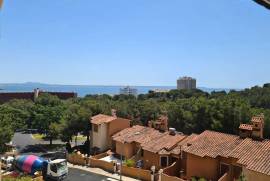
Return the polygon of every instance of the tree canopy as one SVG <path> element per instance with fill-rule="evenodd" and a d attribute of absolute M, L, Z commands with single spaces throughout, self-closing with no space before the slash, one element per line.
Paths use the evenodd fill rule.
<path fill-rule="evenodd" d="M 74 98 L 69 100 L 61 101 L 58 97 L 47 94 L 43 94 L 33 102 L 30 100 L 13 100 L 7 103 L 0 105 L 0 148 L 0 152 L 4 143 L 9 142 L 13 134 L 16 129 L 30 128 L 39 130 L 45 132 L 50 139 L 60 138 L 65 141 L 69 141 L 79 133 L 89 136 L 90 124 L 89 118 L 93 115 L 101 113 L 106 114 L 110 114 L 112 108 L 117 110 L 117 115 L 124 118 L 131 119 L 133 124 L 147 125 L 148 121 L 156 121 L 161 114 L 167 114 L 169 119 L 169 126 L 177 129 L 177 130 L 186 134 L 195 133 L 200 133 L 207 129 L 233 134 L 238 134 L 238 128 L 241 123 L 248 123 L 253 115 L 261 113 L 265 113 L 265 137 L 270 139 L 270 84 L 266 84 L 262 87 L 257 86 L 249 89 L 238 91 L 233 90 L 229 92 L 222 91 L 209 93 L 198 90 L 172 90 L 168 92 L 162 93 L 149 92 L 148 94 L 142 94 L 137 97 L 132 96 L 118 95 L 113 96 L 107 95 L 89 95 L 83 98 Z"/>

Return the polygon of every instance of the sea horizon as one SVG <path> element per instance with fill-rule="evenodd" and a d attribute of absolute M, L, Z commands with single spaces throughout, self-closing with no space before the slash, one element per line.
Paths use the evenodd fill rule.
<path fill-rule="evenodd" d="M 26 82 L 28 83 L 0 83 L 0 92 L 31 92 L 35 89 L 38 88 L 44 91 L 53 92 L 74 92 L 78 94 L 78 97 L 83 97 L 87 95 L 104 94 L 113 95 L 111 96 L 119 94 L 120 88 L 126 87 L 127 85 L 72 85 L 54 84 L 36 83 L 30 82 Z M 176 89 L 176 86 L 148 86 L 144 85 L 140 86 L 136 85 L 128 85 L 129 86 L 138 90 L 138 94 L 145 94 L 149 92 L 151 90 L 158 89 L 165 90 L 169 90 Z M 227 92 L 233 89 L 225 88 L 214 88 L 198 87 L 198 89 L 200 89 L 206 92 L 219 91 L 225 90 Z"/>

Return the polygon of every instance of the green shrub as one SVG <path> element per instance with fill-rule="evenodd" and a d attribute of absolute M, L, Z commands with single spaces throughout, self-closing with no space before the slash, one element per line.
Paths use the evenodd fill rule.
<path fill-rule="evenodd" d="M 129 160 L 125 160 L 124 165 L 128 167 L 134 167 L 135 165 L 135 161 L 131 159 L 127 159 Z"/>
<path fill-rule="evenodd" d="M 208 181 L 204 178 L 201 178 L 197 181 Z"/>

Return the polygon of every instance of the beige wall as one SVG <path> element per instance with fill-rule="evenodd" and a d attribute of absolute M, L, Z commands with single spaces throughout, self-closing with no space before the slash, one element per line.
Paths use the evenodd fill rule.
<path fill-rule="evenodd" d="M 270 176 L 268 175 L 263 174 L 249 170 L 245 168 L 244 167 L 243 172 L 247 181 L 270 181 Z"/>
<path fill-rule="evenodd" d="M 107 129 L 108 133 L 107 136 L 108 142 L 108 146 L 110 149 L 114 149 L 113 140 L 112 141 L 112 136 L 118 132 L 119 132 L 125 129 L 130 127 L 130 120 L 119 118 L 118 118 L 114 120 L 109 123 L 108 124 L 108 131 Z"/>
<path fill-rule="evenodd" d="M 130 126 L 130 120 L 119 118 L 118 118 L 114 120 L 109 123 L 108 132 L 108 136 L 110 136 L 110 137 L 120 131 L 126 128 L 129 128 Z"/>
<path fill-rule="evenodd" d="M 125 144 L 118 142 L 116 142 L 116 152 L 117 154 L 125 156 L 126 159 L 128 159 L 132 157 L 133 155 L 134 157 L 135 151 L 134 153 L 135 149 L 135 144 L 133 143 L 129 143 L 131 144 L 127 143 Z"/>
<path fill-rule="evenodd" d="M 130 127 L 130 121 L 126 119 L 118 118 L 108 123 L 103 123 L 98 125 L 98 132 L 94 132 L 94 126 L 92 126 L 92 131 L 91 135 L 92 135 L 91 141 L 92 147 L 96 147 L 100 148 L 100 151 L 105 151 L 109 149 L 112 149 L 113 145 L 112 144 L 112 135 L 126 128 Z"/>
<path fill-rule="evenodd" d="M 207 179 L 208 180 L 214 180 L 212 181 L 218 180 L 218 175 L 219 161 L 211 158 L 204 158 L 196 156 L 191 154 L 187 154 L 187 162 L 186 169 L 187 167 L 186 174 L 188 179 L 189 179 L 193 176 L 203 177 Z"/>
<path fill-rule="evenodd" d="M 109 124 L 104 123 L 103 124 L 99 124 L 98 127 L 98 132 L 95 132 L 94 130 L 94 126 L 92 126 L 92 136 L 91 140 L 92 144 L 92 147 L 96 147 L 100 148 L 100 151 L 104 151 L 108 149 L 109 148 L 108 143 L 107 134 L 108 136 L 107 129 L 107 125 Z"/>

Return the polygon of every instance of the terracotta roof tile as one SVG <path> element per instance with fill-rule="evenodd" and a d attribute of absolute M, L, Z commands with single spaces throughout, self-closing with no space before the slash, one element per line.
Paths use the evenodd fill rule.
<path fill-rule="evenodd" d="M 196 139 L 190 143 L 192 145 L 185 148 L 184 149 L 185 152 L 189 153 L 202 157 L 208 156 L 209 157 L 216 158 L 217 156 L 228 157 L 228 156 L 233 149 L 243 140 L 238 137 L 238 136 L 221 133 L 207 130 L 202 133 L 202 134 L 198 135 Z"/>
<path fill-rule="evenodd" d="M 90 121 L 91 121 L 92 124 L 97 124 L 108 123 L 118 118 L 115 117 L 102 114 L 98 114 L 98 115 L 92 117 Z"/>
<path fill-rule="evenodd" d="M 196 139 L 198 135 L 196 134 L 192 134 L 188 136 L 180 142 L 179 141 L 178 146 L 175 147 L 171 152 L 172 154 L 179 155 L 181 153 L 181 149 L 183 150 L 184 148 L 188 146 L 188 144 Z"/>
<path fill-rule="evenodd" d="M 164 132 L 166 133 L 162 133 L 161 135 L 146 143 L 142 144 L 142 148 L 145 150 L 155 153 L 164 154 L 170 154 L 170 150 L 171 151 L 177 146 L 179 142 L 185 138 L 187 136 L 185 136 L 178 134 L 174 135 L 174 136 L 169 134 L 169 132 Z"/>
<path fill-rule="evenodd" d="M 113 136 L 113 140 L 116 141 L 123 143 L 131 143 L 133 142 L 141 144 L 141 147 L 145 150 L 155 153 L 166 154 L 168 154 L 168 151 L 170 151 L 174 149 L 180 141 L 184 139 L 186 136 L 181 135 L 177 134 L 174 136 L 168 134 L 170 133 L 167 132 L 163 133 L 159 131 L 152 128 L 140 126 L 137 125 L 130 128 L 127 128 L 121 131 Z"/>
<path fill-rule="evenodd" d="M 121 131 L 113 136 L 113 140 L 116 141 L 123 143 L 125 142 L 130 143 L 135 142 L 141 144 L 148 142 L 154 138 L 155 138 L 161 134 L 160 132 L 152 128 L 151 128 L 137 125 L 130 128 L 127 128 Z"/>
<path fill-rule="evenodd" d="M 268 175 L 270 175 L 270 140 L 257 141 L 250 138 L 242 139 L 237 136 L 228 134 L 221 133 L 210 131 L 206 131 L 201 134 L 197 136 L 194 140 L 190 141 L 191 146 L 187 146 L 186 148 L 183 148 L 185 152 L 196 155 L 202 157 L 209 156 L 207 157 L 215 158 L 219 156 L 227 158 L 233 158 L 237 159 L 237 163 L 244 166 L 248 169 Z"/>
<path fill-rule="evenodd" d="M 268 175 L 270 175 L 270 161 L 269 163 L 270 157 L 270 140 L 256 141 L 249 138 L 247 138 L 233 150 L 232 151 L 229 156 L 238 159 L 237 163 L 238 163 L 247 167 L 246 168 L 254 171 L 262 173 Z"/>

